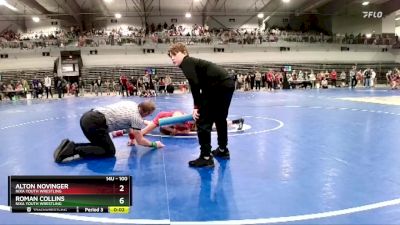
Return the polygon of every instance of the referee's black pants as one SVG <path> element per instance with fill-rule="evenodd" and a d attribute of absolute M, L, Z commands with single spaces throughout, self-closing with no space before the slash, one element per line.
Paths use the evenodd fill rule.
<path fill-rule="evenodd" d="M 115 147 L 109 135 L 105 116 L 101 112 L 91 110 L 83 114 L 80 120 L 80 125 L 83 132 L 86 137 L 91 143 L 75 143 L 75 151 L 82 157 L 109 157 L 115 155 Z"/>
<path fill-rule="evenodd" d="M 197 131 L 199 143 L 200 144 L 201 156 L 209 156 L 211 153 L 211 136 L 212 126 L 215 122 L 217 131 L 218 139 L 218 144 L 220 148 L 224 149 L 227 147 L 228 141 L 227 121 L 226 121 L 228 114 L 231 101 L 234 91 L 234 78 L 229 78 L 216 87 L 211 90 L 203 90 L 202 95 L 202 99 L 203 101 L 200 106 L 199 112 L 200 116 L 197 122 Z"/>

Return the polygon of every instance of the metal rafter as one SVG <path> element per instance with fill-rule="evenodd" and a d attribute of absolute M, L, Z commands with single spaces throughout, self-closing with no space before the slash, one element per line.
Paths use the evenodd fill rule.
<path fill-rule="evenodd" d="M 207 0 L 202 10 L 202 25 L 205 25 L 209 19 L 210 17 L 211 16 L 207 13 L 210 11 L 213 11 L 216 7 L 218 3 L 221 0 Z"/>
<path fill-rule="evenodd" d="M 107 6 L 104 2 L 105 1 L 99 0 L 96 1 L 96 2 L 102 14 L 106 16 L 111 16 L 111 13 Z"/>
<path fill-rule="evenodd" d="M 318 9 L 320 7 L 332 1 L 333 0 L 313 0 L 315 1 L 310 1 L 306 2 L 309 4 L 306 4 L 298 11 L 302 13 L 303 12 L 311 12 Z"/>
<path fill-rule="evenodd" d="M 318 8 L 318 12 L 324 15 L 336 15 L 340 14 L 343 10 L 348 10 L 353 3 L 357 3 L 357 4 L 361 1 L 357 0 L 334 0 L 336 1 L 331 1 L 326 4 L 321 6 Z M 358 10 L 356 9 L 351 9 L 354 10 Z M 360 6 L 361 8 L 361 4 L 360 2 Z"/>
<path fill-rule="evenodd" d="M 258 9 L 258 12 L 257 12 L 251 16 L 240 25 L 241 26 L 248 23 L 251 20 L 258 15 L 259 12 L 267 11 L 268 8 L 273 10 L 268 10 L 268 15 L 266 15 L 271 17 L 276 14 L 277 11 L 281 5 L 281 0 L 271 0 L 266 3 L 263 2 L 263 4 L 264 4 L 262 8 Z"/>
<path fill-rule="evenodd" d="M 225 9 L 226 4 L 227 0 L 223 0 L 221 4 L 220 5 L 217 10 L 220 11 L 221 9 Z"/>
<path fill-rule="evenodd" d="M 81 14 L 81 9 L 79 5 L 77 4 L 75 0 L 55 0 L 59 5 L 62 8 L 69 14 L 72 15 L 76 22 L 79 26 L 80 28 L 84 28 L 83 27 L 82 21 L 83 22 Z"/>
<path fill-rule="evenodd" d="M 34 9 L 38 11 L 42 14 L 47 15 L 52 13 L 49 11 L 35 0 L 20 0 L 20 2 L 26 6 L 28 6 L 30 8 Z"/>
<path fill-rule="evenodd" d="M 131 0 L 133 5 L 133 7 L 138 14 L 141 20 L 143 26 L 145 25 L 147 21 L 144 21 L 145 13 L 142 12 L 141 3 L 141 1 L 139 0 Z"/>
<path fill-rule="evenodd" d="M 392 0 L 388 1 L 385 1 L 382 5 L 381 3 L 380 8 L 383 13 L 383 15 L 387 15 L 391 13 L 400 9 L 400 7 L 399 0 Z"/>

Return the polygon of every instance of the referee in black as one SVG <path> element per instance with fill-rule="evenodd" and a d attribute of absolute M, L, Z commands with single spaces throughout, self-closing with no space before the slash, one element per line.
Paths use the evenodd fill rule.
<path fill-rule="evenodd" d="M 212 156 L 228 159 L 231 157 L 227 147 L 228 141 L 227 128 L 227 124 L 226 120 L 228 115 L 229 108 L 234 91 L 234 78 L 228 74 L 226 70 L 219 66 L 211 62 L 196 58 L 190 57 L 187 49 L 185 45 L 181 43 L 176 43 L 171 46 L 168 52 L 169 57 L 172 59 L 173 64 L 180 67 L 189 82 L 194 102 L 193 117 L 196 121 L 198 138 L 201 152 L 199 158 L 189 162 L 189 166 L 194 167 L 213 167 L 215 163 Z M 213 123 L 215 122 L 218 136 L 218 144 L 220 146 L 211 152 L 211 132 Z"/>

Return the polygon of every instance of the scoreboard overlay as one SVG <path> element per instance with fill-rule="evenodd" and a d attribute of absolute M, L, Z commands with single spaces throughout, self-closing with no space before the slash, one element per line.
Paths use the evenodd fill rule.
<path fill-rule="evenodd" d="M 9 176 L 8 183 L 9 188 L 8 203 L 12 212 L 19 213 L 23 212 L 28 213 L 36 213 L 53 212 L 58 213 L 62 212 L 77 213 L 128 213 L 132 202 L 132 180 L 131 176 Z"/>

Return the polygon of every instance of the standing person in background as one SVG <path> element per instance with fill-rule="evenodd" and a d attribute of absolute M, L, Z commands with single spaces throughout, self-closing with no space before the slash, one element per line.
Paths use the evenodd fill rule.
<path fill-rule="evenodd" d="M 97 88 L 95 88 L 96 94 L 97 97 L 98 95 L 99 90 L 102 97 L 102 82 L 103 84 L 101 77 L 102 76 L 98 76 L 98 78 L 95 82 L 95 86 L 97 86 Z"/>
<path fill-rule="evenodd" d="M 213 156 L 228 159 L 230 155 L 228 148 L 227 122 L 226 122 L 232 97 L 234 92 L 234 78 L 228 74 L 226 70 L 219 66 L 211 62 L 196 58 L 190 57 L 187 49 L 185 45 L 181 43 L 176 43 L 171 46 L 168 53 L 174 65 L 180 67 L 189 82 L 194 102 L 193 117 L 196 121 L 198 138 L 200 146 L 200 157 L 189 162 L 189 166 L 194 167 L 213 167 L 214 163 Z M 219 147 L 211 152 L 211 132 L 213 123 L 215 123 L 217 131 Z"/>
<path fill-rule="evenodd" d="M 344 69 L 340 75 L 341 85 L 339 86 L 344 87 L 345 87 L 346 83 L 346 71 L 345 73 Z"/>
<path fill-rule="evenodd" d="M 61 98 L 62 98 L 63 86 L 62 82 L 63 84 L 63 82 L 61 77 L 56 77 L 55 86 L 57 90 L 58 93 L 58 97 Z"/>
<path fill-rule="evenodd" d="M 260 72 L 257 70 L 255 74 L 255 82 L 256 90 L 259 89 L 257 90 L 261 90 L 261 80 L 262 76 Z"/>
<path fill-rule="evenodd" d="M 312 69 L 309 76 L 309 79 L 311 83 L 311 88 L 315 88 L 315 85 L 316 77 Z"/>
<path fill-rule="evenodd" d="M 169 94 L 168 90 L 174 89 L 172 85 L 172 80 L 170 76 L 168 75 L 166 76 L 164 82 L 165 80 L 165 90 L 167 94 Z"/>
<path fill-rule="evenodd" d="M 38 80 L 36 75 L 35 75 L 33 80 L 32 81 L 33 92 L 34 96 L 32 97 L 37 98 L 38 98 L 38 94 L 39 90 L 37 89 L 39 89 L 38 84 L 39 86 L 39 80 Z"/>
<path fill-rule="evenodd" d="M 111 90 L 109 89 L 111 89 L 110 86 L 110 81 L 108 80 L 106 80 L 104 84 L 105 84 L 105 88 L 106 88 L 107 95 L 110 95 Z"/>
<path fill-rule="evenodd" d="M 64 98 L 64 94 L 66 90 L 68 93 L 69 84 L 68 86 L 69 82 L 62 76 L 61 78 L 62 82 L 62 95 Z"/>
<path fill-rule="evenodd" d="M 255 70 L 253 73 L 253 70 L 250 74 L 250 90 L 252 91 L 254 89 L 255 83 L 255 79 L 256 75 L 255 74 Z"/>
<path fill-rule="evenodd" d="M 79 78 L 78 86 L 79 88 L 79 94 L 80 96 L 84 96 L 85 85 L 85 81 L 80 77 Z"/>
<path fill-rule="evenodd" d="M 23 91 L 24 89 L 24 95 L 27 96 L 27 95 L 30 90 L 30 88 L 28 83 L 24 78 L 22 81 Z"/>
<path fill-rule="evenodd" d="M 369 70 L 371 71 L 370 84 L 371 87 L 375 87 L 376 73 L 374 70 L 374 69 Z"/>
<path fill-rule="evenodd" d="M 332 87 L 336 87 L 337 76 L 337 72 L 333 69 L 331 73 L 330 74 L 331 83 Z"/>
<path fill-rule="evenodd" d="M 372 69 L 368 68 L 364 71 L 363 76 L 364 74 L 364 87 L 365 87 L 369 88 L 371 84 L 370 82 L 371 80 L 371 70 Z"/>
<path fill-rule="evenodd" d="M 356 68 L 356 66 L 353 66 L 349 73 L 350 84 L 349 87 L 354 88 L 357 84 Z"/>
<path fill-rule="evenodd" d="M 52 99 L 53 97 L 53 96 L 51 88 L 51 79 L 47 74 L 44 79 L 44 84 L 46 93 L 46 97 L 48 100 L 49 91 Z"/>
<path fill-rule="evenodd" d="M 120 91 L 122 92 L 122 96 L 125 96 L 125 91 L 127 96 L 128 96 L 127 89 L 127 82 L 128 80 L 126 76 L 127 75 L 121 74 L 119 81 L 120 81 Z"/>

